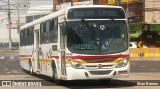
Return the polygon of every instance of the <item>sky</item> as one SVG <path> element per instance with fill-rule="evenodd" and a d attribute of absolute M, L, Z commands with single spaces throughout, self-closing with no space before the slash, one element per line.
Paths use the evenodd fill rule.
<path fill-rule="evenodd" d="M 18 12 L 16 8 L 15 7 L 15 6 L 19 8 L 20 19 L 21 23 L 24 23 L 25 21 L 25 15 L 28 9 L 31 7 L 46 5 L 51 5 L 53 4 L 53 0 L 9 0 L 11 5 L 10 6 L 11 9 L 14 9 L 12 10 L 11 11 L 11 19 L 12 23 L 12 27 L 16 27 L 15 22 L 16 24 L 16 20 L 18 20 L 18 14 L 17 14 Z M 0 43 L 7 42 L 8 42 L 8 36 L 9 38 L 8 32 L 9 32 L 7 28 L 8 20 L 8 12 L 3 9 L 7 9 L 7 3 L 5 3 L 9 1 L 7 0 L 0 0 Z M 19 35 L 18 37 L 17 30 L 15 29 L 11 29 L 11 36 L 13 41 L 16 42 L 19 40 Z"/>

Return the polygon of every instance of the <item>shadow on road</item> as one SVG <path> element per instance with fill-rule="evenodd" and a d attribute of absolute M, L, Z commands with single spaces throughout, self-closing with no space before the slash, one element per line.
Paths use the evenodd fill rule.
<path fill-rule="evenodd" d="M 42 75 L 35 75 L 35 77 L 37 77 L 45 81 L 44 83 L 43 81 L 43 85 L 46 86 L 61 86 L 71 89 L 80 88 L 78 89 L 87 88 L 112 88 L 127 87 L 132 87 L 138 85 L 134 82 L 125 80 L 126 81 L 122 80 L 118 80 L 114 79 L 109 82 L 108 81 L 104 82 L 106 81 L 92 80 L 80 80 L 64 81 L 60 81 L 59 85 L 58 83 L 57 85 L 52 78 Z"/>
<path fill-rule="evenodd" d="M 75 81 L 65 81 L 62 85 L 66 87 L 71 89 L 75 89 L 75 87 L 82 88 L 112 88 L 127 87 L 131 87 L 136 86 L 136 83 L 132 82 L 125 81 L 121 80 L 112 80 L 109 82 L 102 81 L 104 82 L 97 80 L 75 80 L 77 81 L 73 80 Z"/>

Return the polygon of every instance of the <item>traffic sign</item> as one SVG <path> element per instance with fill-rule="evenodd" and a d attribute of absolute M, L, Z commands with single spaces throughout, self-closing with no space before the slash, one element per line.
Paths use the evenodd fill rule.
<path fill-rule="evenodd" d="M 115 4 L 117 2 L 114 0 L 108 0 L 108 4 Z"/>
<path fill-rule="evenodd" d="M 142 41 L 139 41 L 137 45 L 137 48 L 143 48 L 143 44 Z"/>
<path fill-rule="evenodd" d="M 19 27 L 20 24 L 18 19 L 16 22 L 16 26 Z"/>

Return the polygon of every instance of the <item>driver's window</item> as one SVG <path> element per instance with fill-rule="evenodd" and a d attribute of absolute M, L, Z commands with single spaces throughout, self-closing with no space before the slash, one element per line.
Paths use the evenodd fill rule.
<path fill-rule="evenodd" d="M 121 24 L 120 28 L 121 34 L 121 39 L 126 40 L 128 38 L 124 38 L 127 36 L 124 35 L 128 35 L 127 34 L 126 30 L 127 32 L 127 26 L 125 24 Z"/>
<path fill-rule="evenodd" d="M 61 49 L 64 49 L 64 42 L 63 38 L 64 40 L 62 32 L 63 26 L 62 24 L 59 25 L 60 27 L 61 32 L 60 30 L 61 34 L 60 32 L 60 45 Z"/>

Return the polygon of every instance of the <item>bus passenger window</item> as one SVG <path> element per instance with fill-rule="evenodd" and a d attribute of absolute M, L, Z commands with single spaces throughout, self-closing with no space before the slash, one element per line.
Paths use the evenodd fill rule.
<path fill-rule="evenodd" d="M 73 39 L 69 42 L 73 43 L 72 42 L 75 44 L 83 44 L 83 42 L 80 37 L 76 32 L 76 31 L 71 28 L 69 28 L 69 32 L 68 33 L 69 39 Z"/>
<path fill-rule="evenodd" d="M 44 40 L 44 36 L 43 29 L 43 23 L 41 23 L 40 26 L 40 44 L 43 44 Z"/>
<path fill-rule="evenodd" d="M 45 27 L 44 38 L 44 44 L 46 44 L 50 43 L 50 36 L 49 32 L 50 28 L 50 21 L 47 21 L 45 25 L 46 29 Z"/>
<path fill-rule="evenodd" d="M 51 24 L 50 29 L 51 29 L 50 32 L 50 42 L 52 43 L 56 43 L 57 41 L 58 36 L 57 38 L 58 34 L 57 36 L 58 32 L 58 19 L 56 17 L 54 20 L 53 18 L 50 22 L 50 26 Z"/>

